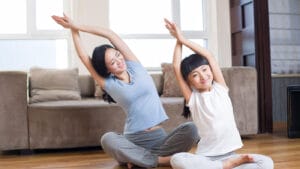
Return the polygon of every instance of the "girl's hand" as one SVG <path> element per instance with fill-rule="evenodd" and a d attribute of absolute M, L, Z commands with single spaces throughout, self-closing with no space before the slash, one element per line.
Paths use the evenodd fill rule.
<path fill-rule="evenodd" d="M 58 16 L 54 15 L 52 17 L 55 22 L 60 25 L 64 27 L 64 28 L 71 29 L 75 29 L 75 26 L 73 22 L 67 15 L 63 14 L 63 17 Z"/>
<path fill-rule="evenodd" d="M 178 40 L 181 41 L 183 38 L 181 30 L 178 28 L 176 24 L 166 19 L 164 19 L 165 23 L 165 27 L 169 30 L 170 34 Z"/>

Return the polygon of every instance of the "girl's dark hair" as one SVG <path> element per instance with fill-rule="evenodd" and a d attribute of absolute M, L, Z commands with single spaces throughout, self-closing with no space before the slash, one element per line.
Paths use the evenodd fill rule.
<path fill-rule="evenodd" d="M 188 82 L 188 77 L 189 73 L 190 73 L 195 69 L 200 66 L 205 65 L 209 65 L 209 64 L 208 60 L 204 57 L 198 54 L 191 54 L 191 55 L 183 59 L 180 66 L 181 72 L 182 75 L 185 81 Z M 186 101 L 184 101 L 184 106 L 182 116 L 186 117 L 184 118 L 188 118 L 192 115 L 191 114 L 189 107 L 186 106 Z"/>
<path fill-rule="evenodd" d="M 191 115 L 191 114 L 190 110 L 188 106 L 186 106 L 186 100 L 184 100 L 184 104 L 183 111 L 181 115 L 185 117 L 187 120 Z"/>
<path fill-rule="evenodd" d="M 108 48 L 114 48 L 113 46 L 106 44 L 99 46 L 95 48 L 93 52 L 91 61 L 94 68 L 97 73 L 104 78 L 107 78 L 110 74 L 108 71 L 108 70 L 105 63 L 105 53 Z M 103 93 L 102 98 L 103 96 L 103 100 L 108 102 L 109 103 L 116 103 L 116 102 L 106 91 L 102 89 Z"/>

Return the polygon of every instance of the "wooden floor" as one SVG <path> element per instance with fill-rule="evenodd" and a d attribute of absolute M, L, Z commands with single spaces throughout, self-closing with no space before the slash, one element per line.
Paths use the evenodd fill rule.
<path fill-rule="evenodd" d="M 47 151 L 40 151 L 36 152 L 32 155 L 20 155 L 13 152 L 5 152 L 0 155 L 0 169 L 71 169 L 124 169 L 123 167 L 119 167 L 117 163 L 113 159 L 109 157 L 102 151 L 98 148 L 94 148 L 92 149 L 88 149 L 80 150 L 76 149 L 71 150 Z M 275 163 L 275 169 L 300 169 L 300 139 L 291 139 L 287 138 L 286 133 L 282 132 L 277 132 L 279 133 L 257 135 L 246 138 L 243 139 L 244 147 L 237 153 L 258 153 L 267 155 L 271 156 Z M 160 167 L 159 169 L 170 169 L 170 167 Z"/>

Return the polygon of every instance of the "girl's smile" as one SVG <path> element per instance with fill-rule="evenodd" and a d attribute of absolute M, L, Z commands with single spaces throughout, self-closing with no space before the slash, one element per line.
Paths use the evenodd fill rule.
<path fill-rule="evenodd" d="M 209 91 L 211 87 L 213 79 L 213 75 L 209 66 L 210 65 L 202 65 L 194 69 L 190 74 L 189 72 L 188 78 L 189 84 L 194 88 L 200 91 L 200 92 Z"/>

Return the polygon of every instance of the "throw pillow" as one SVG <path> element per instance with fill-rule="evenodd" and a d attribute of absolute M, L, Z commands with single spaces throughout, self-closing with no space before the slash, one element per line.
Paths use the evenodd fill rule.
<path fill-rule="evenodd" d="M 102 98 L 103 92 L 101 88 L 95 80 L 95 91 L 94 96 L 98 98 Z"/>
<path fill-rule="evenodd" d="M 183 96 L 179 86 L 177 80 L 175 76 L 175 73 L 173 69 L 173 65 L 169 63 L 163 63 L 161 64 L 163 75 L 164 80 L 163 87 L 163 91 L 162 96 L 165 97 L 181 97 Z"/>
<path fill-rule="evenodd" d="M 69 69 L 54 69 L 34 68 L 30 68 L 30 102 L 32 103 L 48 101 L 65 100 L 77 100 L 81 99 L 78 79 L 79 77 L 77 68 Z"/>

